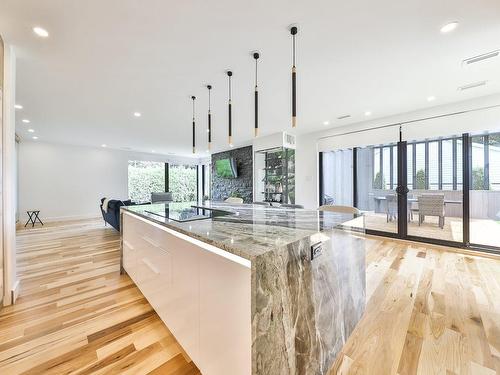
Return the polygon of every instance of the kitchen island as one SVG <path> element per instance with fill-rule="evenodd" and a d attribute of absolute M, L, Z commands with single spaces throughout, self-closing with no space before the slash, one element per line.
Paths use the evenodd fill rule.
<path fill-rule="evenodd" d="M 327 374 L 338 353 L 364 312 L 365 304 L 365 258 L 363 217 L 310 210 L 288 209 L 250 205 L 206 204 L 198 207 L 187 204 L 172 203 L 122 207 L 122 267 L 139 287 L 145 296 L 204 375 L 242 374 L 271 375 L 290 374 Z"/>

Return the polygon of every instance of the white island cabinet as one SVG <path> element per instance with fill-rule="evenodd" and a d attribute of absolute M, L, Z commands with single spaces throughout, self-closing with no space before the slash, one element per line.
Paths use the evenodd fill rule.
<path fill-rule="evenodd" d="M 123 245 L 123 267 L 172 333 L 204 375 L 244 375 L 252 373 L 251 304 L 251 265 L 249 261 L 163 226 L 126 212 L 123 215 L 122 231 Z"/>

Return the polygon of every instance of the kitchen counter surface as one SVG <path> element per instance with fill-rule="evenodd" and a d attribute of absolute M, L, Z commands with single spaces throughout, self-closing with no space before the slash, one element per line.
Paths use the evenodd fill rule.
<path fill-rule="evenodd" d="M 207 203 L 200 205 L 192 203 L 166 203 L 150 205 L 125 206 L 121 209 L 139 216 L 225 250 L 246 259 L 251 260 L 260 255 L 286 246 L 316 233 L 337 228 L 338 229 L 357 231 L 364 231 L 362 217 L 355 218 L 353 215 L 311 210 L 271 207 L 249 204 L 235 205 L 218 202 Z M 228 212 L 231 214 L 224 216 L 218 216 L 207 219 L 187 221 L 177 221 L 163 217 L 152 212 L 161 213 L 170 210 L 181 216 L 183 211 L 189 210 L 192 206 Z"/>

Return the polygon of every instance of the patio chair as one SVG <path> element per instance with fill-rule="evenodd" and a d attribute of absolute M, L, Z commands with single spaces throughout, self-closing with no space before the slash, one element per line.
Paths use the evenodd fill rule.
<path fill-rule="evenodd" d="M 393 194 L 386 196 L 386 218 L 387 222 L 394 220 L 397 220 L 398 206 L 398 204 L 397 195 Z"/>
<path fill-rule="evenodd" d="M 438 224 L 441 229 L 445 228 L 444 227 L 445 221 L 445 211 L 444 194 L 423 194 L 418 197 L 418 203 L 419 225 L 421 225 L 424 221 L 426 216 L 437 216 L 439 219 Z"/>

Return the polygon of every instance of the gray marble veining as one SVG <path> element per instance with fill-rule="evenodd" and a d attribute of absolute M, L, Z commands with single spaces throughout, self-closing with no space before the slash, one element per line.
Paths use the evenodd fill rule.
<path fill-rule="evenodd" d="M 151 213 L 151 205 L 126 207 L 122 209 L 220 248 L 251 261 L 252 273 L 252 372 L 256 375 L 312 375 L 327 374 L 340 350 L 364 312 L 366 288 L 364 238 L 358 234 L 364 231 L 363 217 L 310 210 L 269 208 L 261 206 L 214 203 L 204 206 L 209 208 L 230 211 L 230 215 L 203 220 L 184 222 L 173 221 Z M 311 260 L 311 246 L 321 243 L 322 254 Z"/>

